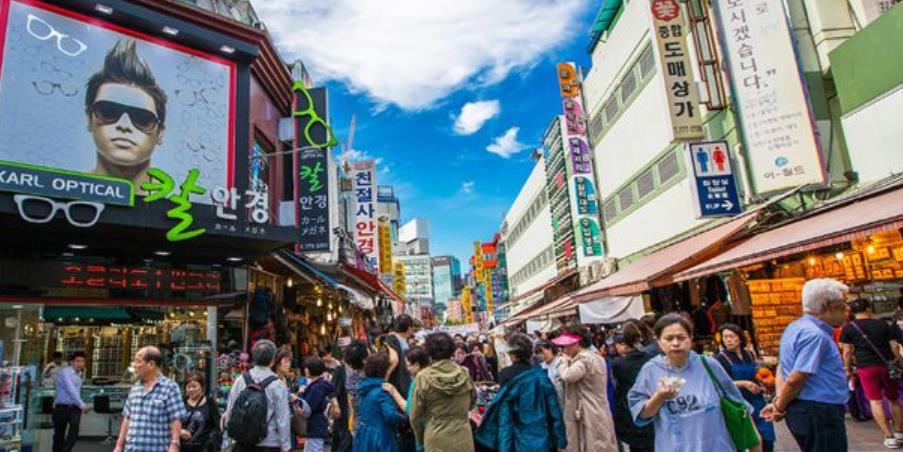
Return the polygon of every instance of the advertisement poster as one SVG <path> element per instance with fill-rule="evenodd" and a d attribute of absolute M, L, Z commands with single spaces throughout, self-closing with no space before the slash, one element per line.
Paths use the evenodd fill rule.
<path fill-rule="evenodd" d="M 0 27 L 2 46 L 0 65 L 0 161 L 4 161 L 129 180 L 133 183 L 138 195 L 147 195 L 139 185 L 149 180 L 148 169 L 157 167 L 179 182 L 187 178 L 191 170 L 198 169 L 197 186 L 208 188 L 233 186 L 233 144 L 235 66 L 232 62 L 166 41 L 134 32 L 68 11 L 37 3 L 3 0 L 0 4 L 8 13 Z M 210 196 L 197 196 L 197 202 L 212 203 Z"/>
<path fill-rule="evenodd" d="M 667 94 L 672 128 L 672 140 L 683 140 L 703 138 L 705 134 L 703 129 L 698 96 L 692 74 L 692 68 L 688 50 L 683 8 L 678 0 L 652 0 L 651 7 L 659 61 L 659 65 L 662 69 L 662 77 Z"/>
<path fill-rule="evenodd" d="M 734 98 L 739 112 L 753 186 L 758 193 L 766 193 L 808 184 L 823 184 L 826 180 L 825 170 L 816 129 L 797 60 L 792 37 L 782 0 L 762 0 L 754 3 L 719 0 L 712 2 L 716 15 Z"/>
<path fill-rule="evenodd" d="M 375 166 L 375 161 L 369 160 L 351 163 L 351 172 L 353 195 L 355 200 L 354 229 L 354 236 L 357 247 L 366 257 L 367 269 L 377 274 L 379 267 L 379 245 L 376 212 L 376 202 L 377 188 Z"/>

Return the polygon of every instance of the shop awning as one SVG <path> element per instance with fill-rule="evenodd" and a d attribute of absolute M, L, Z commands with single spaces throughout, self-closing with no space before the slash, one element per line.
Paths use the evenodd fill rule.
<path fill-rule="evenodd" d="M 643 316 L 645 312 L 643 300 L 641 295 L 631 295 L 633 296 L 615 297 L 611 297 L 577 305 L 581 324 L 611 324 L 620 323 L 630 319 L 637 319 Z"/>
<path fill-rule="evenodd" d="M 715 227 L 642 257 L 625 268 L 589 286 L 574 293 L 573 297 L 577 303 L 590 301 L 609 296 L 637 294 L 656 286 L 672 282 L 671 277 L 676 272 L 687 268 L 719 252 L 727 240 L 742 230 L 756 217 L 759 210 L 754 210 Z"/>
<path fill-rule="evenodd" d="M 383 282 L 379 278 L 378 276 L 367 271 L 348 265 L 342 264 L 340 267 L 344 272 L 356 280 L 361 282 L 375 292 L 383 294 L 399 302 L 404 303 L 404 299 L 397 294 Z"/>
<path fill-rule="evenodd" d="M 592 53 L 602 34 L 609 29 L 622 5 L 623 0 L 604 0 L 594 21 L 590 33 L 590 41 L 588 47 L 588 52 Z"/>
<path fill-rule="evenodd" d="M 879 232 L 903 228 L 903 188 L 899 188 L 871 197 L 856 200 L 829 210 L 817 211 L 790 223 L 755 235 L 733 248 L 676 275 L 675 280 L 683 280 L 783 257 L 814 250 L 828 246 L 868 237 Z"/>
<path fill-rule="evenodd" d="M 497 307 L 497 309 L 513 306 L 513 305 L 537 294 L 542 295 L 542 292 L 552 286 L 561 282 L 576 273 L 576 269 L 570 269 L 554 277 L 537 287 L 529 290 L 513 298 L 507 302 Z"/>
<path fill-rule="evenodd" d="M 321 271 L 311 264 L 305 261 L 304 259 L 293 252 L 285 249 L 272 253 L 272 256 L 278 261 L 291 269 L 300 276 L 308 280 L 315 278 L 326 284 L 334 287 L 339 283 L 332 277 Z M 316 281 L 309 281 L 313 283 Z"/>
<path fill-rule="evenodd" d="M 530 308 L 506 320 L 505 324 L 518 323 L 530 319 L 541 319 L 562 317 L 574 313 L 575 309 L 572 302 L 569 308 L 565 305 L 573 301 L 570 295 L 566 295 L 561 298 L 546 304 Z"/>

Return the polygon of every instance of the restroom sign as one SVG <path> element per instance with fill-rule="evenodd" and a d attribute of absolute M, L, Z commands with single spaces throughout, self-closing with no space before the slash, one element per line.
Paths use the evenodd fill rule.
<path fill-rule="evenodd" d="M 692 185 L 697 218 L 728 216 L 736 215 L 742 212 L 742 208 L 737 187 L 732 168 L 729 147 L 726 141 L 688 143 L 687 148 L 690 166 L 693 170 L 694 183 Z"/>

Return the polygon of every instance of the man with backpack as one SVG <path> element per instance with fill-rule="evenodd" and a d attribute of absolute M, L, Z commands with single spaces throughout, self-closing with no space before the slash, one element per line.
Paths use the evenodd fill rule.
<path fill-rule="evenodd" d="M 252 347 L 251 356 L 254 367 L 235 380 L 229 396 L 225 415 L 227 435 L 237 444 L 232 452 L 284 452 L 292 450 L 290 435 L 290 415 L 288 397 L 288 390 L 271 368 L 275 361 L 277 346 L 270 340 L 260 340 Z"/>

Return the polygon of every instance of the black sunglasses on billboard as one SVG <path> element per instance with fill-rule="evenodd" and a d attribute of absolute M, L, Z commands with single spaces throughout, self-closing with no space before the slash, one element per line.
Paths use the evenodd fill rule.
<path fill-rule="evenodd" d="M 137 129 L 146 134 L 152 134 L 161 122 L 155 113 L 146 109 L 130 106 L 110 101 L 97 101 L 92 106 L 92 113 L 96 121 L 101 125 L 110 125 L 119 121 L 123 114 L 128 114 L 131 122 Z"/>

